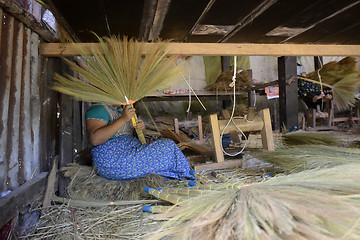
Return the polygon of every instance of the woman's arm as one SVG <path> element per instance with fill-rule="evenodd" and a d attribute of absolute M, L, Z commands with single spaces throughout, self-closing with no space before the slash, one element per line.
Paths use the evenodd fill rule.
<path fill-rule="evenodd" d="M 89 138 L 90 144 L 95 145 L 93 146 L 99 145 L 106 142 L 108 140 L 135 115 L 135 108 L 131 108 L 129 104 L 128 106 L 126 106 L 121 115 L 118 119 L 111 124 L 107 125 L 107 122 L 103 120 L 93 119 L 87 119 L 86 123 L 87 125 L 87 130 Z"/>

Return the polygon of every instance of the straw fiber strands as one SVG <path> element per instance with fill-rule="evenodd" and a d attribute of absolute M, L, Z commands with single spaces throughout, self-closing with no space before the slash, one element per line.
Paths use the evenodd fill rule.
<path fill-rule="evenodd" d="M 303 131 L 299 130 L 301 131 L 297 131 L 284 134 L 283 137 L 284 143 L 288 146 L 290 146 L 308 144 L 308 145 L 313 144 L 320 145 L 318 144 L 325 145 L 340 145 L 340 139 L 331 134 L 314 132 Z"/>
<path fill-rule="evenodd" d="M 53 205 L 47 208 L 41 210 L 45 211 L 41 214 L 40 223 L 37 227 L 34 232 L 25 237 L 27 239 L 38 240 L 49 239 L 53 240 L 82 239 L 97 239 L 99 240 L 106 239 L 110 240 L 143 239 L 148 233 L 158 229 L 158 222 L 152 220 L 143 216 L 141 212 L 141 205 L 128 206 L 124 207 L 116 207 L 86 208 L 74 207 L 66 205 Z"/>
<path fill-rule="evenodd" d="M 143 190 L 146 186 L 157 187 L 164 186 L 165 182 L 164 178 L 158 175 L 149 175 L 145 177 L 128 180 L 124 180 L 118 181 L 105 179 L 97 175 L 96 174 L 93 167 L 79 165 L 77 164 L 70 164 L 69 166 L 62 168 L 65 176 L 71 179 L 68 189 L 68 196 L 74 199 L 99 200 L 107 200 L 111 201 L 120 200 L 137 200 L 141 198 L 144 199 L 146 196 Z"/>
<path fill-rule="evenodd" d="M 149 239 L 160 239 L 166 235 L 172 239 L 252 239 L 256 240 L 271 239 L 360 239 L 360 184 L 360 164 L 346 164 L 331 168 L 305 171 L 284 176 L 275 177 L 263 182 L 250 184 L 243 184 L 228 182 L 221 184 L 216 184 L 214 190 L 208 191 L 196 197 L 192 197 L 187 200 L 179 202 L 179 207 L 171 209 L 166 215 L 171 217 L 156 234 Z M 206 184 L 201 187 L 209 189 Z"/>
<path fill-rule="evenodd" d="M 295 172 L 317 168 L 332 167 L 337 166 L 343 164 L 347 164 L 351 163 L 360 164 L 360 149 L 354 148 L 349 148 L 333 146 L 317 145 L 297 145 L 296 147 L 292 147 L 271 152 L 269 151 L 264 151 L 254 154 L 255 157 L 265 162 L 267 162 L 279 167 L 276 171 Z"/>
<path fill-rule="evenodd" d="M 232 91 L 233 88 L 229 86 L 232 82 L 232 78 L 234 73 L 233 70 L 227 70 L 229 71 L 224 71 L 217 79 L 215 82 L 207 86 L 206 89 L 212 91 Z M 240 71 L 242 72 L 236 74 L 236 82 L 235 87 L 236 91 L 240 91 L 246 94 L 249 90 L 251 85 L 251 78 L 248 71 Z"/>
<path fill-rule="evenodd" d="M 79 48 L 79 51 L 84 61 L 79 63 L 79 65 L 72 61 L 65 59 L 64 60 L 71 69 L 79 75 L 79 78 L 73 76 L 68 74 L 64 76 L 57 74 L 53 77 L 57 80 L 54 85 L 54 89 L 58 91 L 72 96 L 85 101 L 101 103 L 112 105 L 123 105 L 126 101 L 125 96 L 130 100 L 135 102 L 158 89 L 167 88 L 170 82 L 178 79 L 181 74 L 180 67 L 176 65 L 176 56 L 167 56 L 168 50 L 166 50 L 167 42 L 158 41 L 153 47 L 145 49 L 145 43 L 126 38 L 113 37 L 98 38 L 101 48 L 93 48 L 88 51 Z M 143 55 L 144 51 L 147 54 Z"/>

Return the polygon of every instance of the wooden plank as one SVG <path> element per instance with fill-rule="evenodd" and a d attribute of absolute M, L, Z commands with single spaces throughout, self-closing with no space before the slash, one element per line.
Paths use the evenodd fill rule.
<path fill-rule="evenodd" d="M 253 44 L 231 43 L 169 43 L 168 47 L 169 55 L 185 55 L 190 56 L 192 55 L 207 56 L 284 56 L 360 56 L 360 45 L 332 45 L 288 44 Z M 80 47 L 85 49 L 96 48 L 100 47 L 98 43 L 43 43 L 41 46 L 41 55 L 50 57 L 65 56 L 75 56 L 79 55 L 77 49 Z M 154 43 L 145 43 L 144 55 L 146 53 L 146 49 L 152 47 Z"/>
<path fill-rule="evenodd" d="M 270 151 L 274 151 L 275 150 L 271 122 L 270 112 L 268 108 L 261 110 L 259 113 L 264 123 L 264 127 L 262 128 L 261 133 L 263 149 Z"/>
<path fill-rule="evenodd" d="M 264 124 L 262 120 L 258 115 L 257 118 L 256 116 L 252 122 L 251 120 L 251 122 L 244 119 L 233 119 L 233 120 L 236 125 L 235 127 L 233 123 L 230 123 L 227 127 L 224 132 L 224 134 L 226 134 L 233 131 L 238 131 L 237 127 L 241 129 L 244 132 L 256 131 L 260 131 L 263 127 Z M 222 131 L 226 125 L 228 121 L 229 120 L 218 120 L 219 130 L 220 131 Z"/>
<path fill-rule="evenodd" d="M 213 114 L 211 115 L 210 116 L 210 121 L 212 132 L 212 137 L 214 145 L 215 150 L 215 154 L 216 162 L 224 162 L 224 157 L 222 149 L 220 136 L 220 132 L 217 114 Z"/>
<path fill-rule="evenodd" d="M 207 164 L 202 164 L 196 165 L 194 166 L 195 170 L 196 171 L 211 170 L 215 169 L 219 169 L 234 168 L 242 166 L 243 160 L 241 159 L 239 160 L 228 160 L 224 162 L 220 162 Z"/>
<path fill-rule="evenodd" d="M 203 133 L 202 120 L 202 116 L 200 115 L 198 115 L 198 137 L 199 141 L 202 141 L 203 139 Z"/>
<path fill-rule="evenodd" d="M 56 156 L 53 161 L 53 165 L 48 177 L 47 185 L 43 200 L 43 207 L 49 207 L 51 203 L 51 198 L 55 191 L 56 176 L 58 163 L 58 156 Z"/>
<path fill-rule="evenodd" d="M 7 195 L 0 199 L 0 226 L 2 226 L 12 218 L 16 215 L 16 213 L 20 211 L 31 202 L 42 196 L 45 190 L 46 186 L 47 177 L 48 173 L 46 172 L 42 172 L 31 180 L 25 183 Z"/>

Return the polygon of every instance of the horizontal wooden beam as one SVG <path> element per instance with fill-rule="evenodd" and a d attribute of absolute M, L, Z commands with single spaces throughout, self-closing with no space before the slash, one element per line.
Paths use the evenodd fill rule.
<path fill-rule="evenodd" d="M 16 215 L 20 211 L 25 207 L 31 202 L 37 199 L 40 201 L 43 199 L 38 199 L 42 197 L 45 191 L 47 180 L 48 172 L 42 172 L 31 180 L 25 183 L 7 195 L 0 199 L 0 227 L 2 226 Z"/>
<path fill-rule="evenodd" d="M 170 43 L 168 47 L 170 55 L 184 55 L 188 56 L 192 55 L 205 56 L 242 56 L 240 55 L 249 56 L 360 56 L 360 45 L 320 45 L 298 44 L 263 44 L 219 43 Z M 79 55 L 77 49 L 80 47 L 86 49 L 95 48 L 99 47 L 98 43 L 70 43 L 66 44 L 58 43 L 43 43 L 41 46 L 41 55 L 50 57 L 69 56 L 74 56 Z M 149 48 L 155 43 L 146 43 L 147 47 Z M 146 47 L 145 49 L 144 55 L 146 52 Z"/>

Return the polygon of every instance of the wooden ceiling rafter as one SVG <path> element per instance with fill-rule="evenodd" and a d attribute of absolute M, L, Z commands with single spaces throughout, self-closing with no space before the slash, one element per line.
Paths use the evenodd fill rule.
<path fill-rule="evenodd" d="M 142 40 L 147 41 L 149 40 L 150 33 L 153 26 L 154 19 L 155 17 L 156 8 L 157 6 L 158 0 L 149 0 L 144 2 L 143 12 L 141 20 L 141 24 L 140 26 L 138 40 Z"/>
<path fill-rule="evenodd" d="M 186 42 L 188 37 L 191 35 L 194 30 L 199 24 L 202 21 L 204 17 L 214 4 L 216 0 L 210 0 L 209 2 L 200 16 L 188 33 L 186 37 L 184 38 L 184 42 Z"/>
<path fill-rule="evenodd" d="M 234 35 L 243 28 L 251 23 L 255 18 L 259 16 L 265 11 L 270 8 L 273 4 L 274 4 L 279 0 L 265 0 L 262 2 L 255 8 L 244 18 L 239 21 L 232 30 L 228 33 L 222 38 L 218 41 L 218 43 L 222 43 L 226 42 Z"/>
<path fill-rule="evenodd" d="M 360 3 L 360 0 L 358 1 L 353 3 L 341 9 L 326 17 L 320 20 L 308 27 L 306 31 L 303 32 L 305 32 L 322 23 L 329 19 L 330 19 L 340 14 L 353 7 L 354 7 Z M 280 44 L 289 42 L 290 40 L 303 33 L 302 31 L 301 33 L 295 34 L 280 42 Z M 321 40 L 320 38 L 319 41 Z"/>

